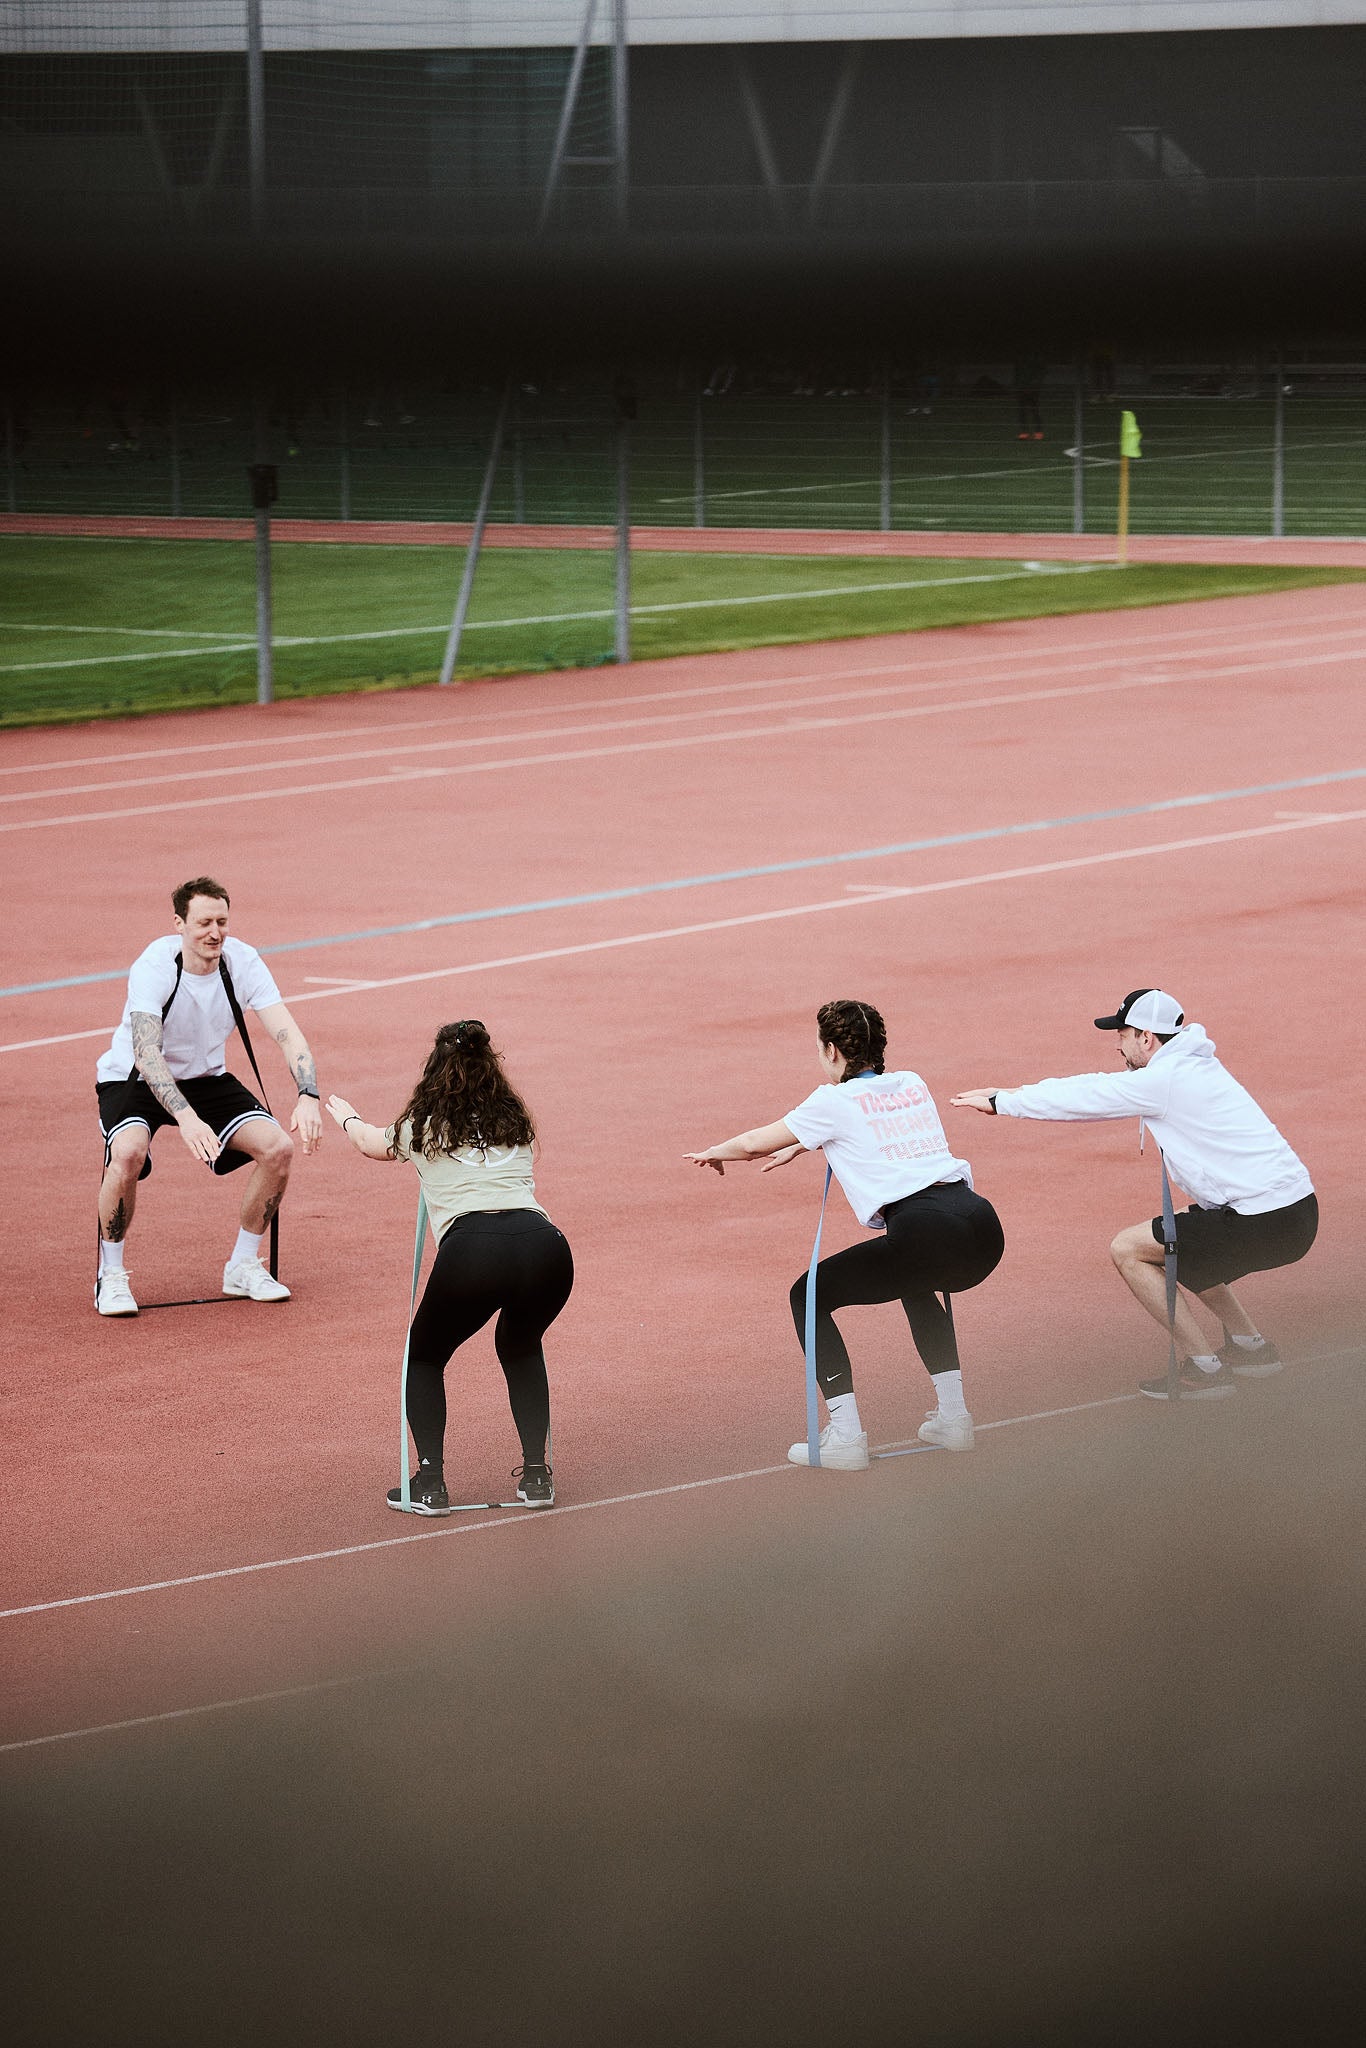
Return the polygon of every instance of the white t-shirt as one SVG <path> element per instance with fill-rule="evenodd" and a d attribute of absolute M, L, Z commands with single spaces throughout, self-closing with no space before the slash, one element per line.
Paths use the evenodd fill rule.
<path fill-rule="evenodd" d="M 969 1164 L 951 1154 L 930 1090 L 918 1074 L 904 1070 L 879 1076 L 869 1073 L 851 1081 L 820 1086 L 783 1120 L 806 1149 L 822 1149 L 858 1220 L 868 1228 L 881 1228 L 883 1205 L 945 1180 L 973 1184 Z"/>
<path fill-rule="evenodd" d="M 171 1076 L 180 1080 L 224 1073 L 226 1040 L 234 1029 L 234 1020 L 218 968 L 206 976 L 185 971 L 163 1025 L 162 1050 Z M 154 940 L 132 965 L 123 1015 L 110 1047 L 97 1063 L 97 1082 L 126 1080 L 135 1065 L 130 1019 L 134 1011 L 159 1017 L 175 983 L 176 966 L 181 950 L 180 936 L 172 935 Z M 255 948 L 229 936 L 223 945 L 239 1006 L 257 1011 L 281 1001 L 279 990 Z"/>

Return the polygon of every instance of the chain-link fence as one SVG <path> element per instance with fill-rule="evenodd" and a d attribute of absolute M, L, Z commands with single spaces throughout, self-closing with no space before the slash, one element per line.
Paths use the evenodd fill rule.
<path fill-rule="evenodd" d="M 1134 409 L 1143 435 L 1143 461 L 1133 471 L 1131 525 L 1140 534 L 1366 536 L 1366 363 L 1122 364 L 1101 353 L 1080 366 L 1023 362 L 924 366 L 756 368 L 731 362 L 668 368 L 631 379 L 631 515 L 636 526 L 1101 534 L 1115 527 L 1119 410 Z M 9 513 L 189 518 L 242 516 L 253 418 L 243 393 L 119 388 L 66 396 L 11 394 L 6 403 L 2 504 Z M 270 405 L 270 454 L 281 467 L 277 516 L 336 521 L 464 521 L 474 515 L 499 393 L 377 381 L 351 387 L 277 389 Z M 490 507 L 494 524 L 610 525 L 617 515 L 613 438 L 621 378 L 533 376 L 518 379 Z"/>

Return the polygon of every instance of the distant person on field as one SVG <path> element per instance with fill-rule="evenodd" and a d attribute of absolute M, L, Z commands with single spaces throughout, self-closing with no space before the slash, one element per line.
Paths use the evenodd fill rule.
<path fill-rule="evenodd" d="M 1294 1263 L 1305 1256 L 1315 1240 L 1319 1208 L 1308 1172 L 1265 1113 L 1215 1057 L 1215 1047 L 1200 1024 L 1187 1024 L 1179 1003 L 1163 990 L 1139 989 L 1128 994 L 1115 1013 L 1094 1019 L 1097 1029 L 1118 1033 L 1117 1050 L 1126 1072 L 1081 1074 L 1010 1089 L 971 1089 L 952 1098 L 953 1105 L 1020 1119 L 1089 1121 L 1137 1116 L 1160 1146 L 1172 1178 L 1194 1199 L 1176 1218 L 1177 1282 L 1221 1319 L 1225 1342 L 1217 1353 L 1205 1351 L 1205 1339 L 1188 1303 L 1178 1295 L 1175 1333 L 1181 1364 L 1181 1397 L 1216 1398 L 1235 1392 L 1236 1376 L 1265 1377 L 1281 1370 L 1280 1353 L 1260 1333 L 1227 1283 L 1246 1275 Z M 1161 1215 L 1121 1230 L 1110 1246 L 1115 1265 L 1138 1301 L 1165 1328 L 1167 1321 L 1163 1220 Z M 1142 1393 L 1158 1400 L 1170 1397 L 1166 1376 L 1140 1383 Z"/>
<path fill-rule="evenodd" d="M 270 1275 L 260 1256 L 261 1242 L 286 1192 L 293 1156 L 291 1139 L 253 1093 L 224 1069 L 226 1042 L 234 1027 L 229 985 L 241 1010 L 252 1009 L 278 1044 L 299 1092 L 291 1124 L 309 1154 L 321 1143 L 322 1125 L 314 1058 L 257 951 L 228 934 L 229 898 L 221 883 L 202 875 L 179 886 L 172 899 L 176 932 L 152 941 L 131 968 L 124 1012 L 110 1048 L 97 1063 L 97 1093 L 106 1164 L 99 1197 L 100 1266 L 95 1305 L 105 1317 L 139 1313 L 124 1263 L 125 1242 L 133 1220 L 138 1182 L 151 1172 L 150 1143 L 157 1130 L 174 1122 L 192 1155 L 219 1176 L 248 1165 L 252 1169 L 242 1198 L 239 1233 L 223 1272 L 222 1293 L 263 1302 L 286 1301 L 290 1290 Z"/>
<path fill-rule="evenodd" d="M 1041 361 L 1028 356 L 1017 361 L 1014 367 L 1014 383 L 1016 402 L 1018 438 L 1040 440 L 1044 438 L 1041 408 L 1041 396 L 1045 367 Z"/>
<path fill-rule="evenodd" d="M 832 1311 L 858 1304 L 900 1303 L 937 1398 L 917 1433 L 924 1442 L 955 1451 L 974 1448 L 974 1424 L 966 1403 L 951 1311 L 935 1297 L 976 1287 L 997 1267 L 1005 1248 L 1001 1227 L 992 1205 L 973 1190 L 970 1165 L 950 1154 L 936 1107 L 926 1083 L 912 1070 L 885 1071 L 886 1026 L 874 1006 L 845 998 L 824 1004 L 817 1015 L 817 1057 L 826 1082 L 782 1119 L 684 1157 L 724 1175 L 725 1164 L 763 1158 L 766 1173 L 807 1151 L 821 1149 L 862 1227 L 876 1235 L 820 1261 L 816 1273 L 815 1327 L 816 1373 L 830 1418 L 818 1441 L 821 1467 L 841 1471 L 866 1471 L 871 1459 L 855 1396 L 850 1359 Z M 803 1272 L 791 1289 L 790 1302 L 799 1342 L 804 1342 L 808 1274 Z M 809 1444 L 803 1439 L 787 1452 L 791 1463 L 809 1464 Z"/>

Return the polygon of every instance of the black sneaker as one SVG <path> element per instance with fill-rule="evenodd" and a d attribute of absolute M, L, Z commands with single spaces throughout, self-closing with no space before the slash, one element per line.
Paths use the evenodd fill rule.
<path fill-rule="evenodd" d="M 1184 1358 L 1180 1367 L 1180 1398 L 1194 1400 L 1222 1398 L 1235 1393 L 1236 1387 L 1229 1365 L 1222 1364 L 1217 1372 L 1211 1373 L 1194 1364 L 1190 1358 Z M 1166 1400 L 1171 1397 L 1166 1373 L 1162 1377 L 1139 1382 L 1139 1391 L 1150 1398 Z"/>
<path fill-rule="evenodd" d="M 410 1503 L 406 1511 L 429 1516 L 441 1516 L 451 1512 L 449 1497 L 442 1474 L 429 1468 L 420 1468 L 410 1478 Z M 398 1511 L 405 1511 L 400 1486 L 388 1490 L 387 1505 Z"/>
<path fill-rule="evenodd" d="M 512 1476 L 517 1480 L 517 1499 L 527 1507 L 535 1509 L 552 1507 L 554 1503 L 553 1471 L 547 1465 L 527 1463 L 515 1469 Z"/>
<path fill-rule="evenodd" d="M 1264 1338 L 1258 1346 L 1245 1346 L 1235 1343 L 1232 1337 L 1227 1337 L 1217 1354 L 1221 1360 L 1237 1376 L 1249 1378 L 1269 1377 L 1281 1371 L 1284 1363 L 1275 1345 Z"/>

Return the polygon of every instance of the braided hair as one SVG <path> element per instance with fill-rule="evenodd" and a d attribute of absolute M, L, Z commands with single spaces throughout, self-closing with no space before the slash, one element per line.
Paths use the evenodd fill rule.
<path fill-rule="evenodd" d="M 441 1026 L 421 1077 L 395 1125 L 410 1124 L 409 1149 L 431 1158 L 472 1145 L 480 1147 L 530 1145 L 536 1136 L 530 1113 L 509 1082 L 484 1022 L 470 1018 Z"/>
<path fill-rule="evenodd" d="M 873 1005 L 850 999 L 826 1002 L 817 1013 L 817 1022 L 821 1043 L 831 1045 L 846 1059 L 846 1069 L 841 1081 L 848 1081 L 869 1070 L 879 1075 L 884 1072 L 887 1031 L 882 1015 Z"/>

